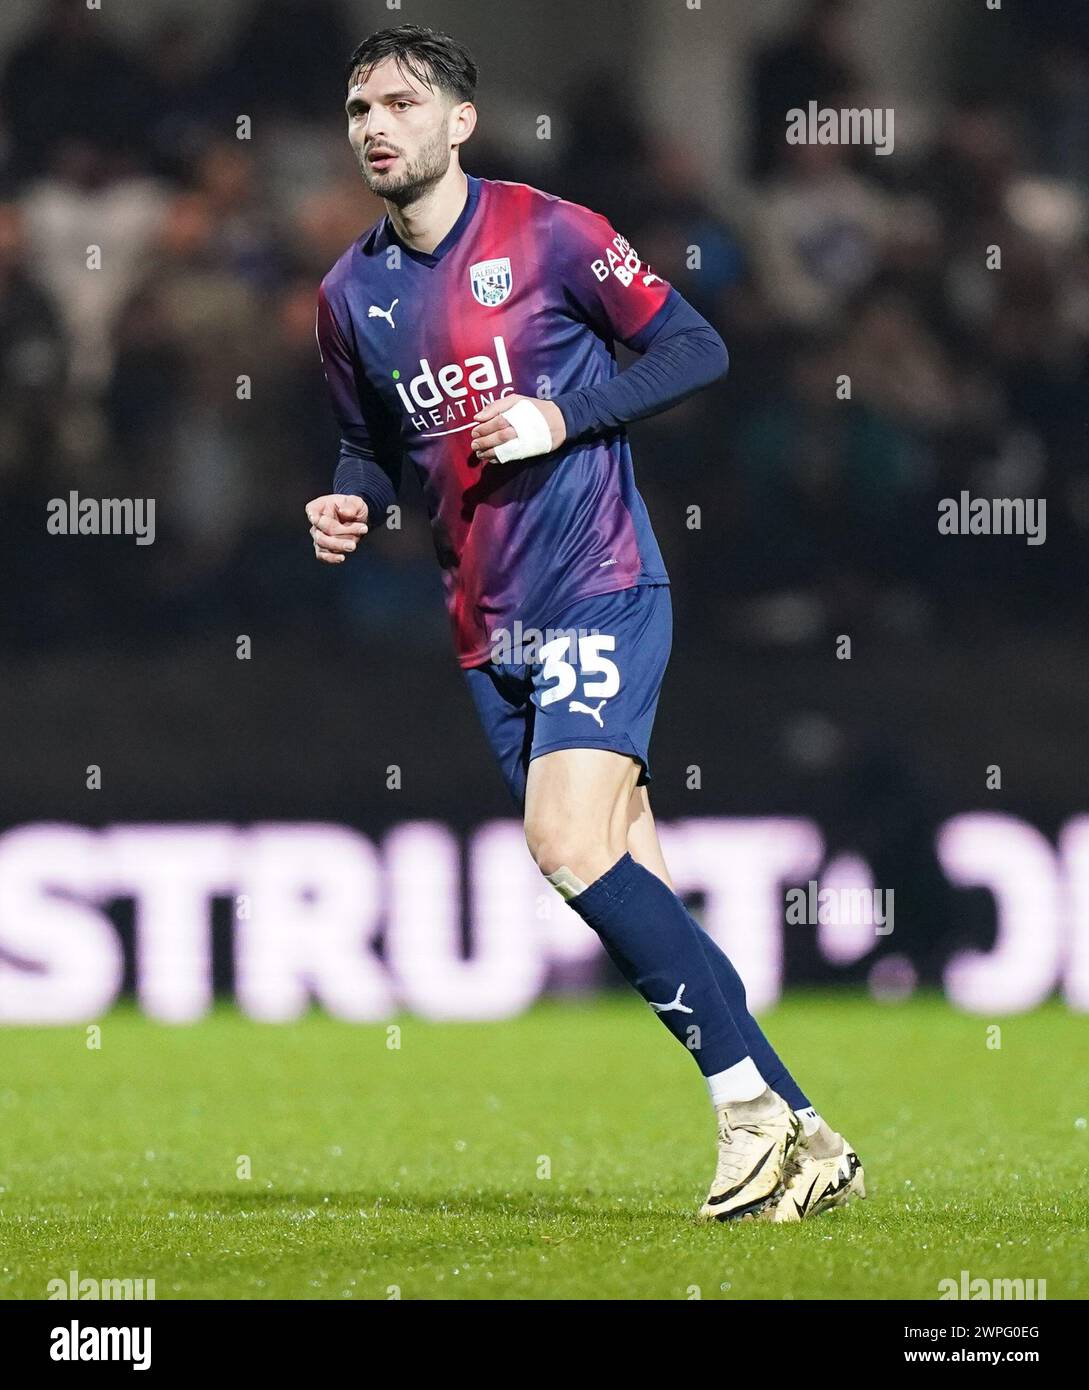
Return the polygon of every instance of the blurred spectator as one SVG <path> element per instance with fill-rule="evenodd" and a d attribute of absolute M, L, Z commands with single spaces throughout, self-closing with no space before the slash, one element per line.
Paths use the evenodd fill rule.
<path fill-rule="evenodd" d="M 151 267 L 120 326 L 120 355 L 110 394 L 115 405 L 138 394 L 129 375 L 145 376 L 149 364 L 142 347 L 153 346 L 171 367 L 170 374 L 157 373 L 159 410 L 148 412 L 148 423 L 173 422 L 174 443 L 165 456 L 170 464 L 165 481 L 170 506 L 168 513 L 185 542 L 185 567 L 198 568 L 214 563 L 240 542 L 245 508 L 254 476 L 250 445 L 258 409 L 253 402 L 253 378 L 261 376 L 253 345 L 263 342 L 261 300 L 256 290 L 240 275 L 224 227 L 231 204 L 204 190 L 179 195 L 170 206 Z"/>
<path fill-rule="evenodd" d="M 149 176 L 123 173 L 114 159 L 98 143 L 71 137 L 53 149 L 49 174 L 31 184 L 21 200 L 28 238 L 34 249 L 35 272 L 61 310 L 71 347 L 72 382 L 94 393 L 104 384 L 110 369 L 113 330 L 118 316 L 141 273 L 146 256 L 163 218 L 165 190 Z"/>
<path fill-rule="evenodd" d="M 848 298 L 874 276 L 897 231 L 896 203 L 877 186 L 849 169 L 843 146 L 802 144 L 788 147 L 790 153 L 782 171 L 759 191 L 754 200 L 751 232 L 755 267 L 765 297 L 783 321 L 801 329 L 831 323 Z"/>
<path fill-rule="evenodd" d="M 55 426 L 55 406 L 64 382 L 67 351 L 60 320 L 49 297 L 35 282 L 27 268 L 23 221 L 16 206 L 0 204 L 0 477 L 9 492 L 22 483 L 31 470 L 49 452 Z"/>
<path fill-rule="evenodd" d="M 151 114 L 152 85 L 138 64 L 106 36 L 99 13 L 89 9 L 85 0 L 47 0 L 43 22 L 11 55 L 0 82 L 0 104 L 11 141 L 10 173 L 17 181 L 45 172 L 58 145 L 78 131 L 82 139 L 114 157 L 138 160 L 145 152 L 145 134 Z"/>
<path fill-rule="evenodd" d="M 958 409 L 957 380 L 947 356 L 921 320 L 913 304 L 902 292 L 890 287 L 876 291 L 864 301 L 851 321 L 843 347 L 842 369 L 850 377 L 853 399 L 862 401 L 885 417 L 917 431 L 938 431 L 950 427 Z"/>
<path fill-rule="evenodd" d="M 145 46 L 151 95 L 151 111 L 147 139 L 156 174 L 183 182 L 193 161 L 215 131 L 232 131 L 238 111 L 231 109 L 227 90 L 203 45 L 195 17 L 179 12 L 168 15 Z"/>
<path fill-rule="evenodd" d="M 343 103 L 346 62 L 358 39 L 345 22 L 344 7 L 333 0 L 258 0 L 219 70 L 218 79 L 239 114 L 274 113 L 277 117 L 301 120 L 325 119 Z"/>
<path fill-rule="evenodd" d="M 823 106 L 852 105 L 849 99 L 858 82 L 851 44 L 852 5 L 849 0 L 808 0 L 801 22 L 784 37 L 765 48 L 756 58 L 752 87 L 752 152 L 749 171 L 758 179 L 775 171 L 784 152 L 787 111 L 794 107 L 804 107 L 811 99 Z"/>
<path fill-rule="evenodd" d="M 556 190 L 567 199 L 600 209 L 608 208 L 610 220 L 617 229 L 632 228 L 642 220 L 650 140 L 637 112 L 632 105 L 628 75 L 614 70 L 594 71 L 570 90 L 564 124 L 568 135 L 561 167 L 562 187 Z M 622 233 L 634 242 L 631 230 Z"/>
<path fill-rule="evenodd" d="M 653 143 L 648 155 L 648 189 L 637 217 L 639 234 L 635 249 L 704 314 L 714 319 L 743 279 L 746 267 L 746 254 L 736 230 L 723 221 L 702 191 L 697 152 L 660 140 Z"/>
<path fill-rule="evenodd" d="M 780 385 L 744 426 L 740 452 L 747 515 L 758 522 L 738 543 L 739 580 L 746 590 L 813 585 L 822 589 L 845 574 L 889 575 L 897 539 L 895 522 L 906 499 L 925 478 L 925 440 L 908 422 L 880 410 L 860 393 L 845 401 L 837 396 L 836 377 L 850 352 L 843 340 L 815 337 L 802 340 L 780 375 Z"/>
<path fill-rule="evenodd" d="M 286 268 L 284 247 L 285 237 L 258 185 L 254 156 L 248 143 L 230 139 L 211 142 L 195 160 L 195 182 L 198 192 L 207 199 L 209 216 L 214 220 L 216 253 L 225 270 L 240 280 L 258 287 L 269 287 L 281 281 Z"/>

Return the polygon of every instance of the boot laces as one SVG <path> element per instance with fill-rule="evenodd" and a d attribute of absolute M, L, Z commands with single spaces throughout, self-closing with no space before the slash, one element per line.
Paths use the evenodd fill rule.
<path fill-rule="evenodd" d="M 754 1163 L 756 1146 L 752 1140 L 766 1140 L 770 1137 L 757 1121 L 743 1122 L 733 1125 L 724 1113 L 720 1118 L 718 1159 L 715 1177 L 715 1189 L 741 1181 L 751 1169 Z M 735 1141 L 735 1134 L 752 1136 L 749 1140 Z"/>

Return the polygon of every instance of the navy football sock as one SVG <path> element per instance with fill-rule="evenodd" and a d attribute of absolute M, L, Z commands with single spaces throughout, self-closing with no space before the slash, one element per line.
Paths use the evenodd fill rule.
<path fill-rule="evenodd" d="M 812 1105 L 777 1054 L 748 1008 L 744 983 L 729 958 L 708 933 L 701 928 L 689 914 L 721 993 L 744 1040 L 748 1051 L 765 1081 L 796 1112 L 810 1109 Z"/>
<path fill-rule="evenodd" d="M 745 1061 L 751 1054 L 717 982 L 715 969 L 700 938 L 700 930 L 674 892 L 662 881 L 626 854 L 605 873 L 568 902 L 597 934 L 625 978 L 652 1006 L 677 1039 L 691 1050 L 703 1075 L 712 1076 Z M 754 1097 L 763 1087 L 756 1069 L 752 1068 Z"/>

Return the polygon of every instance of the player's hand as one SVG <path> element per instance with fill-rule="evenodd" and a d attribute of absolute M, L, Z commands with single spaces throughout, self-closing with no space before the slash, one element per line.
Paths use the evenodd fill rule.
<path fill-rule="evenodd" d="M 329 494 L 316 498 L 307 503 L 305 508 L 316 558 L 325 564 L 341 564 L 355 549 L 358 542 L 368 531 L 368 508 L 362 498 L 356 495 Z"/>
<path fill-rule="evenodd" d="M 475 423 L 471 437 L 471 444 L 478 461 L 496 463 L 496 446 L 517 438 L 517 432 L 504 417 L 519 402 L 527 401 L 540 412 L 548 428 L 551 444 L 549 450 L 541 449 L 539 453 L 551 452 L 560 446 L 566 438 L 566 425 L 561 412 L 553 401 L 511 394 L 485 406 L 474 416 Z"/>

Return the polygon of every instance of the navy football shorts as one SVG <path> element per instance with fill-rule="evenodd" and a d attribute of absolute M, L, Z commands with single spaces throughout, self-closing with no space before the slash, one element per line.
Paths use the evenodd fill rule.
<path fill-rule="evenodd" d="M 669 585 L 642 585 L 576 601 L 539 634 L 522 634 L 522 648 L 493 640 L 493 659 L 464 673 L 487 737 L 516 804 L 523 807 L 529 763 L 534 758 L 563 748 L 596 747 L 628 755 L 641 765 L 639 785 L 649 780 L 648 748 L 660 690 L 672 643 L 672 613 Z"/>

